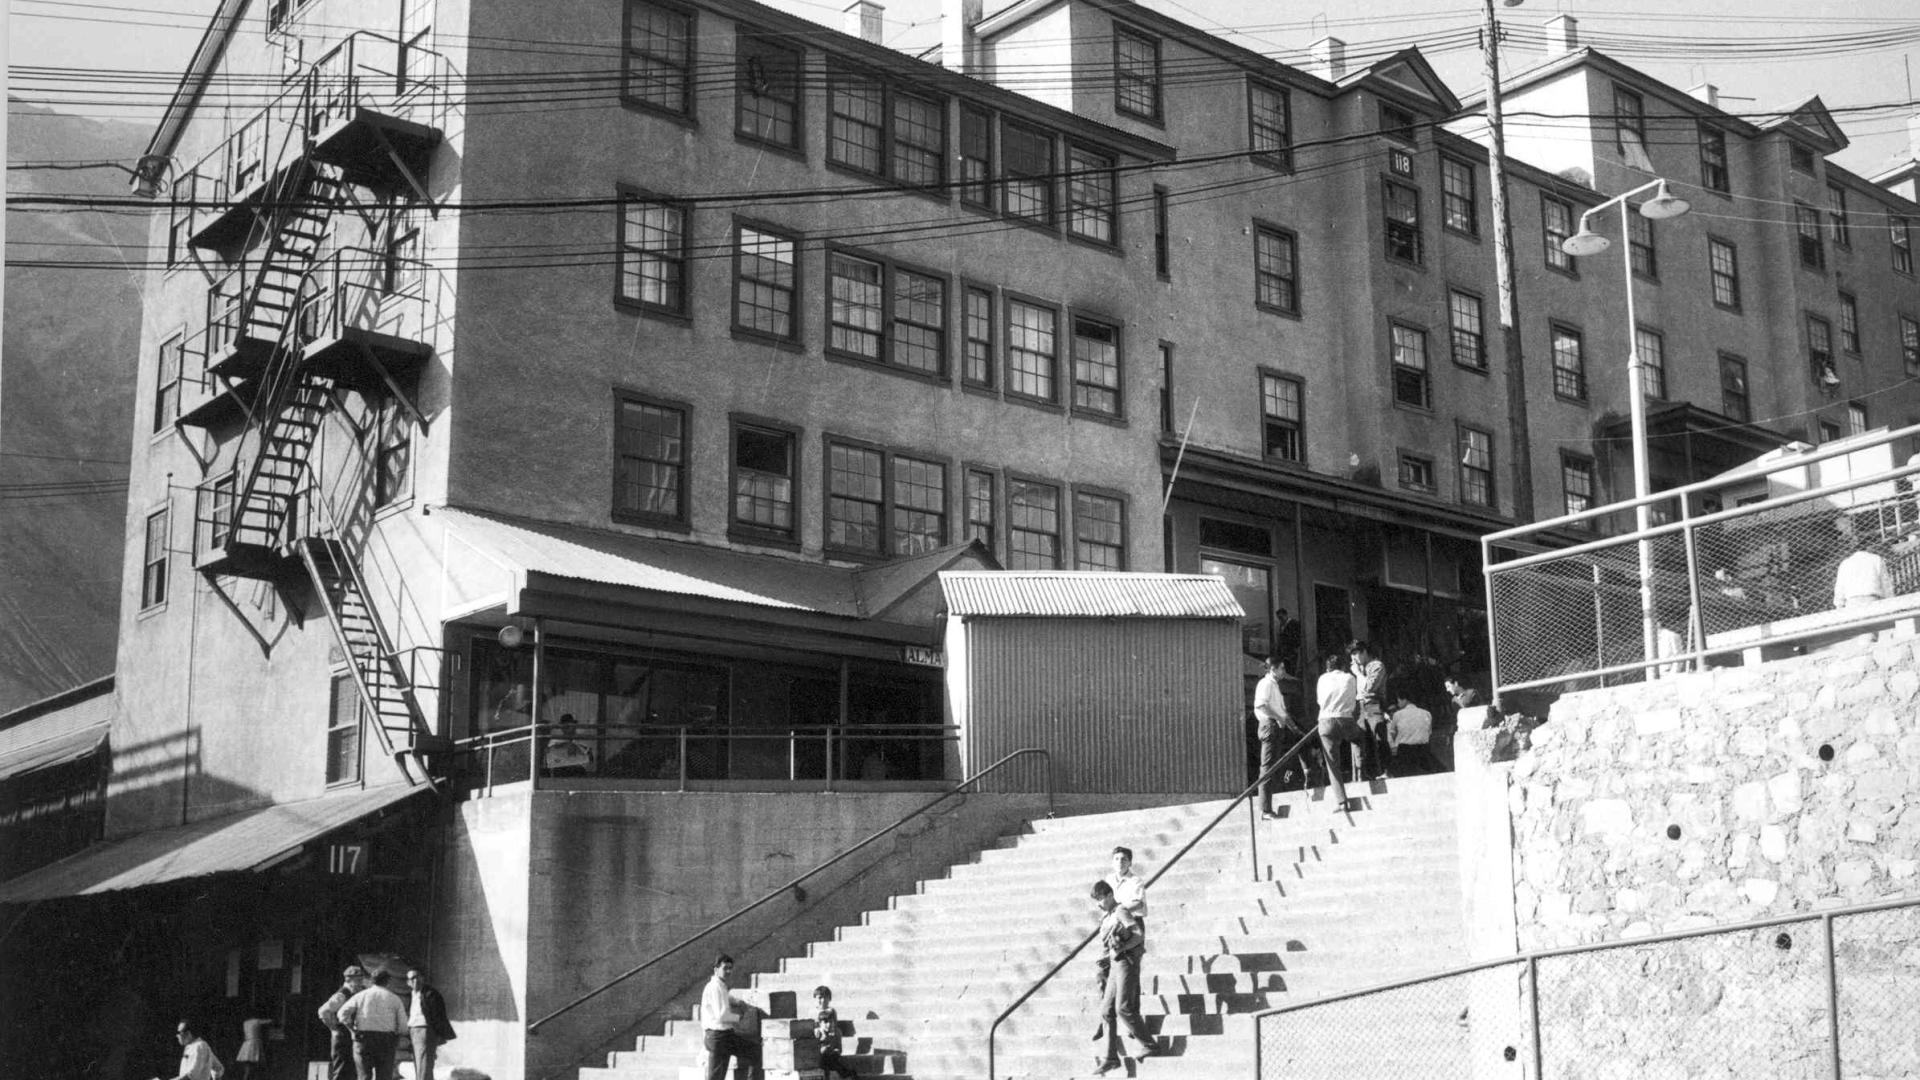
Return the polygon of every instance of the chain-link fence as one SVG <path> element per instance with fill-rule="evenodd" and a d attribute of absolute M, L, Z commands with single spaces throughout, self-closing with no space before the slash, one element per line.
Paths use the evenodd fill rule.
<path fill-rule="evenodd" d="M 1920 1029 L 1910 1014 L 1920 995 L 1920 900 L 1905 900 L 1838 911 L 1527 955 L 1274 1010 L 1255 1018 L 1259 1080 L 1474 1078 L 1478 1080 L 1732 1080 L 1747 1077 L 1873 1079 L 1920 1076 Z"/>
<path fill-rule="evenodd" d="M 1708 663 L 1757 662 L 1844 637 L 1894 626 L 1920 612 L 1920 464 L 1894 466 L 1894 439 L 1904 432 L 1849 443 L 1846 451 L 1790 457 L 1732 477 L 1485 538 L 1495 687 L 1502 690 L 1547 686 L 1577 690 L 1686 670 Z M 1594 540 L 1496 562 L 1499 554 L 1584 532 Z M 1599 536 L 1606 524 L 1627 522 L 1620 535 Z M 1641 505 L 1649 527 L 1632 525 Z"/>

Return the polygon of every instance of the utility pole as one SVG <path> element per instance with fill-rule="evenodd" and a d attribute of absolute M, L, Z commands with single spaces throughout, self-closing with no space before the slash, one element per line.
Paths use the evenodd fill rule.
<path fill-rule="evenodd" d="M 1508 426 L 1511 434 L 1512 492 L 1515 522 L 1531 522 L 1534 512 L 1530 438 L 1521 337 L 1517 314 L 1517 289 L 1512 250 L 1512 230 L 1507 197 L 1504 138 L 1498 53 L 1500 32 L 1494 0 L 1485 0 L 1485 23 L 1482 34 L 1486 76 L 1486 103 L 1490 137 L 1489 174 L 1499 300 L 1498 306 L 1506 368 Z M 1516 7 L 1524 0 L 1501 0 L 1503 6 Z"/>

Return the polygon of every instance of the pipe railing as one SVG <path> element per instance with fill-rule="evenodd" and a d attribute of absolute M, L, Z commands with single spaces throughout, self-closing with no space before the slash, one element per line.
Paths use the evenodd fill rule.
<path fill-rule="evenodd" d="M 1253 809 L 1249 798 L 1310 746 L 1319 741 L 1316 729 L 1304 735 L 1251 784 L 1232 800 L 1205 826 L 1147 879 L 1143 889 L 1151 889 L 1188 853 L 1244 801 Z M 987 1080 L 994 1080 L 998 1029 L 1003 1023 L 1081 953 L 1100 934 L 1097 926 L 1025 991 L 993 1019 L 989 1027 L 987 1037 Z M 1250 860 L 1255 881 L 1260 880 L 1256 846 Z M 1329 759 L 1324 765 L 1330 772 L 1337 765 Z"/>
<path fill-rule="evenodd" d="M 927 803 L 903 816 L 812 869 L 601 985 L 527 1025 L 529 1034 L 574 1009 L 596 998 L 752 912 L 788 894 L 803 896 L 802 887 L 806 881 L 837 865 L 909 822 L 961 793 L 967 788 L 1018 759 L 1032 755 L 1039 755 L 1045 763 L 1043 772 L 1047 797 L 1047 817 L 1054 814 L 1054 793 L 1050 754 L 1044 749 L 1024 748 L 1012 752 Z"/>

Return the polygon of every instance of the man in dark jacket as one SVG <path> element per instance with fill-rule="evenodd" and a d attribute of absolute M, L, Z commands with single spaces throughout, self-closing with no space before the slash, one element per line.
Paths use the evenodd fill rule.
<path fill-rule="evenodd" d="M 409 1029 L 413 1051 L 415 1080 L 433 1080 L 438 1046 L 456 1037 L 447 1016 L 444 1000 L 439 991 L 428 984 L 423 971 L 417 968 L 408 971 L 407 980 L 411 996 L 409 1011 Z"/>
<path fill-rule="evenodd" d="M 319 1018 L 330 1033 L 330 1047 L 329 1080 L 355 1080 L 356 1072 L 353 1056 L 352 1032 L 338 1018 L 339 1011 L 347 1001 L 370 984 L 368 971 L 357 963 L 347 967 L 343 974 L 343 984 L 318 1009 Z"/>

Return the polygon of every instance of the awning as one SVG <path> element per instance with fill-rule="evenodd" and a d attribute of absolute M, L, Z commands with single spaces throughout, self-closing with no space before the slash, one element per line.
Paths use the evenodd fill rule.
<path fill-rule="evenodd" d="M 401 784 L 376 788 L 338 791 L 316 799 L 278 805 L 176 827 L 155 830 L 99 845 L 0 884 L 0 904 L 17 904 L 130 889 L 228 872 L 248 872 L 266 869 L 319 838 L 428 789 Z"/>
<path fill-rule="evenodd" d="M 31 711 L 38 713 L 0 727 L 0 781 L 75 761 L 99 750 L 109 735 L 115 702 L 110 678 L 20 710 L 0 720 L 9 720 Z"/>

